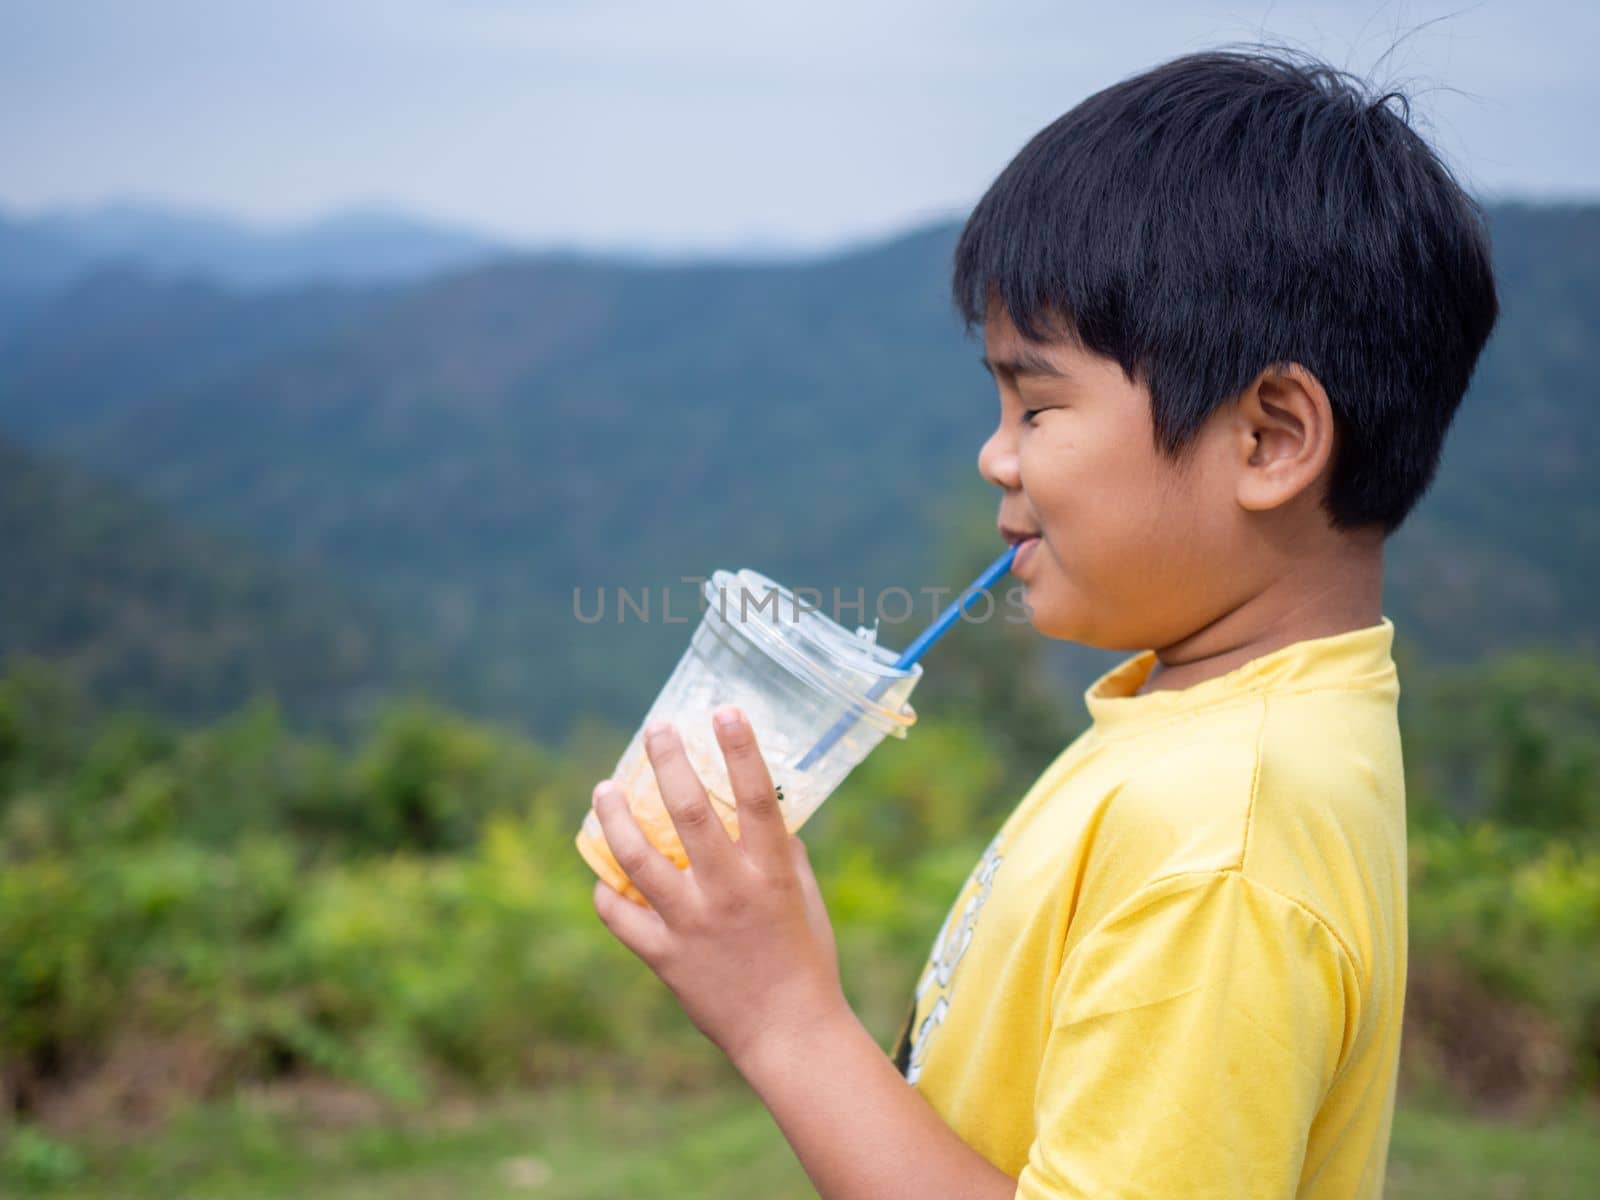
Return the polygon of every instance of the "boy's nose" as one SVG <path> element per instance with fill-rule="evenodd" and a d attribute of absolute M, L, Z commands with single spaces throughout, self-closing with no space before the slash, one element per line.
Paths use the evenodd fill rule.
<path fill-rule="evenodd" d="M 979 473 L 988 482 L 1007 491 L 1020 487 L 1019 459 L 1012 439 L 1004 435 L 1003 430 L 997 429 L 985 442 L 980 449 L 977 462 Z"/>

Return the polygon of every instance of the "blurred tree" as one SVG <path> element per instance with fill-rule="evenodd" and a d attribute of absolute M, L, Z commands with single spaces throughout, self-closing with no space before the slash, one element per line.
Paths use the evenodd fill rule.
<path fill-rule="evenodd" d="M 1600 827 L 1600 656 L 1549 649 L 1518 651 L 1466 667 L 1444 668 L 1417 680 L 1418 703 L 1407 710 L 1406 751 L 1422 804 L 1436 803 L 1459 817 L 1488 817 L 1504 824 L 1556 834 L 1588 833 Z"/>

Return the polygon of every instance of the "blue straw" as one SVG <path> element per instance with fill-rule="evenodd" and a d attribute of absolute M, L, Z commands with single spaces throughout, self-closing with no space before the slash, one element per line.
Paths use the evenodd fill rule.
<path fill-rule="evenodd" d="M 962 615 L 971 601 L 987 589 L 1010 569 L 1017 550 L 1016 545 L 1009 545 L 1005 552 L 980 574 L 907 648 L 895 661 L 894 668 L 904 670 L 917 662 L 923 655 Z M 804 771 L 826 754 L 839 739 L 860 717 L 860 711 L 853 710 L 844 714 L 823 736 L 798 764 L 797 770 Z M 869 691 L 866 699 L 877 699 L 894 680 L 890 677 L 883 677 Z"/>

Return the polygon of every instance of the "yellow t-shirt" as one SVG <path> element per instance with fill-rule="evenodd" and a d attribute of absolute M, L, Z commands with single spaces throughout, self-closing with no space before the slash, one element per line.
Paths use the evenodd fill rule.
<path fill-rule="evenodd" d="M 894 1056 L 902 1072 L 967 1143 L 1018 1181 L 1018 1198 L 1361 1198 L 1381 1195 L 1393 1110 L 1406 973 L 1406 829 L 1392 621 L 1286 646 L 1189 688 L 1134 695 L 1156 660 L 1148 650 L 1107 671 L 1084 693 L 1092 724 L 1044 772 L 1001 827 L 956 899 L 916 987 L 916 999 Z"/>

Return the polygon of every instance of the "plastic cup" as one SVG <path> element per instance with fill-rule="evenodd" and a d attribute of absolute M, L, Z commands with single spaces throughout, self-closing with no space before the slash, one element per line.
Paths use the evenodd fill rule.
<path fill-rule="evenodd" d="M 920 664 L 896 668 L 896 654 L 878 645 L 871 629 L 849 631 L 759 573 L 717 571 L 703 585 L 707 605 L 686 649 L 611 774 L 625 793 L 630 810 L 648 840 L 681 869 L 689 860 L 662 800 L 643 743 L 643 726 L 658 718 L 673 722 L 719 819 L 734 840 L 739 836 L 736 804 L 711 721 L 712 711 L 725 704 L 739 705 L 750 722 L 778 793 L 787 830 L 795 832 L 886 735 L 903 738 L 917 717 L 907 698 L 923 672 Z M 648 903 L 614 859 L 594 811 L 588 812 L 575 841 L 579 852 L 603 880 L 640 904 Z M 847 716 L 849 725 L 802 771 L 799 764 Z"/>

